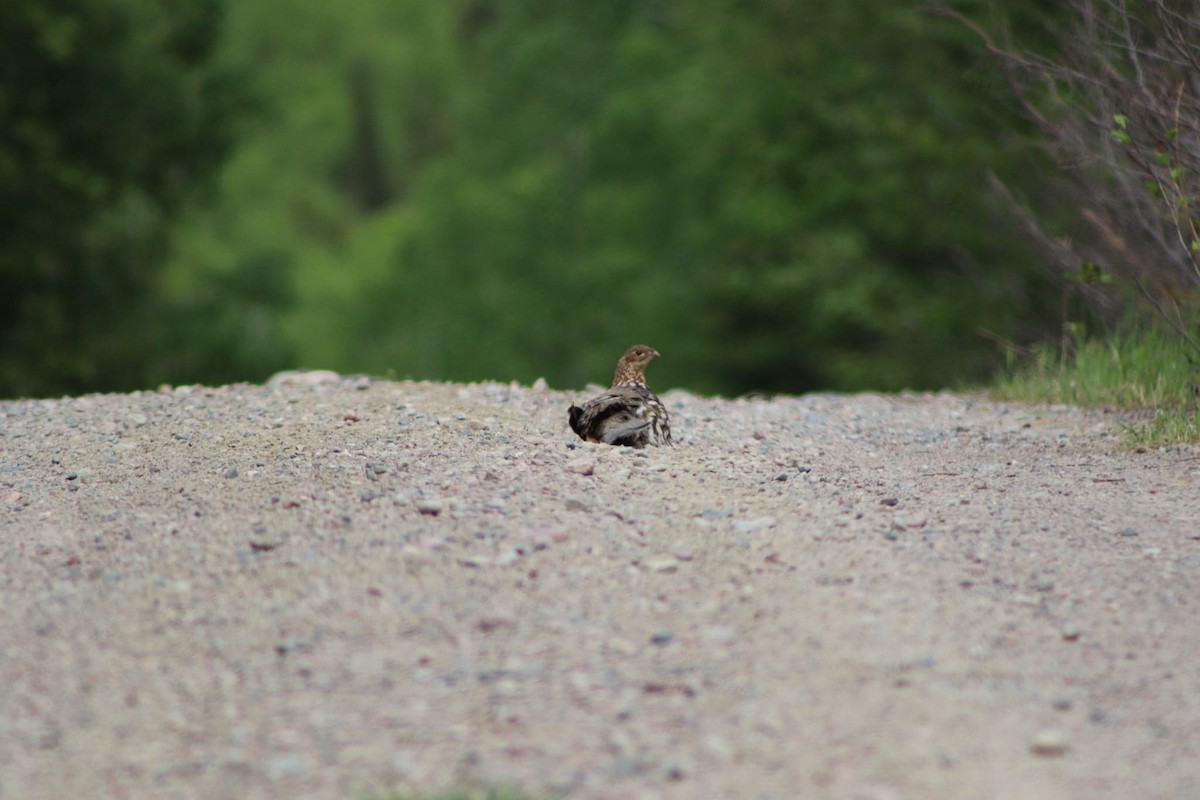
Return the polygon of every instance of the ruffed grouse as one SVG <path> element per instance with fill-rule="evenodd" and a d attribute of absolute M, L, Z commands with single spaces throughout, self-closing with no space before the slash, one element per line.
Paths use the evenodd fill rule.
<path fill-rule="evenodd" d="M 644 345 L 636 345 L 629 348 L 618 362 L 611 388 L 602 394 L 578 406 L 570 406 L 568 416 L 570 427 L 583 439 L 590 442 L 643 448 L 646 444 L 661 445 L 672 445 L 668 412 L 660 400 L 646 385 L 644 371 L 647 364 L 660 354 L 654 349 Z"/>

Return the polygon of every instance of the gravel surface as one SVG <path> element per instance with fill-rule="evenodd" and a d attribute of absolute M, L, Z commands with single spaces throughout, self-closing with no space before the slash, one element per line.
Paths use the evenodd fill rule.
<path fill-rule="evenodd" d="M 1129 451 L 1115 415 L 1063 407 L 1029 407 L 952 394 L 719 400 L 666 392 L 677 447 L 640 451 L 580 443 L 566 427 L 567 403 L 588 396 L 534 385 L 403 383 L 302 372 L 255 385 L 0 402 L 0 798 L 366 798 L 373 793 L 507 785 L 547 798 L 844 798 L 859 799 L 1200 798 L 1200 448 Z"/>

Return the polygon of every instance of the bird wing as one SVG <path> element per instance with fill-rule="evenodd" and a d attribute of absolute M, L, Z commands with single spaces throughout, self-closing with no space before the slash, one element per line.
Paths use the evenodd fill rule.
<path fill-rule="evenodd" d="M 613 388 L 579 406 L 569 408 L 569 419 L 572 429 L 583 439 L 610 444 L 628 444 L 636 447 L 644 445 L 651 422 L 647 417 L 647 404 L 650 394 L 643 387 L 623 386 Z"/>

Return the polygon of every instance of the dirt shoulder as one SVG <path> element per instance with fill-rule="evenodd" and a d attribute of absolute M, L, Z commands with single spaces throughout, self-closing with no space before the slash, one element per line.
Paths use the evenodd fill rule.
<path fill-rule="evenodd" d="M 678 446 L 637 452 L 581 443 L 567 430 L 565 408 L 578 394 L 499 384 L 400 383 L 304 374 L 273 383 L 0 404 L 0 798 L 364 797 L 379 791 L 511 784 L 549 798 L 1200 798 L 1200 448 L 1128 452 L 1113 417 L 1074 409 L 997 404 L 975 396 L 825 396 L 729 401 L 666 393 Z"/>

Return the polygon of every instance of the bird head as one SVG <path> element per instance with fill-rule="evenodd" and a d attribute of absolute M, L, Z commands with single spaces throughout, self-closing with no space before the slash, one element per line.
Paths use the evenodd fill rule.
<path fill-rule="evenodd" d="M 619 361 L 614 375 L 613 386 L 624 385 L 645 385 L 644 369 L 651 360 L 659 355 L 658 351 L 651 347 L 644 345 L 634 345 L 627 350 Z"/>

